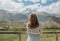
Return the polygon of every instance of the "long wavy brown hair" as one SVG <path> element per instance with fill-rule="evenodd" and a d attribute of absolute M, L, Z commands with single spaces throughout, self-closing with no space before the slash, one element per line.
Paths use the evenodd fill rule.
<path fill-rule="evenodd" d="M 33 13 L 29 15 L 28 20 L 28 28 L 34 29 L 38 27 L 39 25 L 39 24 L 36 14 Z"/>

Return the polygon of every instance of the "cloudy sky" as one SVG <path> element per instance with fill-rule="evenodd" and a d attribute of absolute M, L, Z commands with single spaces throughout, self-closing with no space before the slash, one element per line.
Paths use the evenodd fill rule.
<path fill-rule="evenodd" d="M 32 10 L 32 11 L 35 10 L 37 12 L 42 12 L 43 11 L 51 13 L 60 13 L 60 0 L 0 0 L 0 9 L 3 9 L 11 11 L 17 11 L 22 12 L 26 10 L 28 8 Z"/>

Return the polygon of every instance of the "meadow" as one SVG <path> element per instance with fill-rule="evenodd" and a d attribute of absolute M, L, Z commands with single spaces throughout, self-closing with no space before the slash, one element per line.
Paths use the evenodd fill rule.
<path fill-rule="evenodd" d="M 10 35 L 6 34 L 3 34 L 5 35 L 0 34 L 0 41 L 19 41 L 19 35 L 15 34 L 17 35 L 13 34 L 8 34 Z M 55 41 L 56 40 L 55 37 L 56 37 L 55 34 L 48 34 L 50 35 L 46 34 L 42 34 L 41 36 L 40 34 L 40 40 L 43 41 Z M 26 41 L 27 39 L 27 34 L 22 34 L 21 37 L 21 41 Z M 58 41 L 60 41 L 60 34 L 58 34 Z"/>
<path fill-rule="evenodd" d="M 26 25 L 22 22 L 15 22 L 11 24 L 8 30 L 4 30 L 7 31 L 25 31 L 26 33 Z M 19 41 L 19 34 L 0 34 L 0 41 Z M 40 40 L 43 41 L 55 41 L 56 39 L 55 40 L 56 36 L 55 34 L 40 34 Z M 26 34 L 21 34 L 21 41 L 26 41 L 27 40 L 27 36 L 29 35 Z M 60 29 L 45 29 L 42 31 L 51 32 L 49 31 L 54 32 L 55 31 L 60 32 Z M 58 34 L 58 41 L 60 41 L 60 34 Z M 3 30 L 2 29 L 2 31 L 3 31 Z"/>

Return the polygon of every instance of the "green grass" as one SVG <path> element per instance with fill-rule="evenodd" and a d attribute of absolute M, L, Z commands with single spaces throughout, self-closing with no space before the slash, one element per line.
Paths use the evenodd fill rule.
<path fill-rule="evenodd" d="M 0 41 L 14 41 L 15 39 L 19 39 L 18 35 L 12 34 L 0 34 Z"/>
<path fill-rule="evenodd" d="M 17 34 L 0 34 L 0 41 L 19 41 L 19 35 Z M 19 24 L 21 23 L 17 24 L 19 23 L 13 23 L 13 25 L 11 25 L 9 29 L 5 31 L 26 31 L 26 27 L 27 26 L 22 24 L 24 23 Z M 55 34 L 48 34 L 50 35 L 46 34 L 42 34 L 41 36 L 40 34 L 40 40 L 43 41 L 55 41 Z M 26 41 L 27 39 L 27 34 L 22 34 L 21 37 L 21 41 Z M 47 32 L 52 31 L 60 31 L 60 29 L 54 29 L 56 30 L 52 29 L 48 29 L 46 30 L 42 30 L 45 31 L 49 31 Z M 59 39 L 58 40 L 60 41 L 60 35 L 59 33 L 58 36 Z M 22 27 L 23 29 L 21 29 Z M 24 28 L 25 28 L 25 29 L 24 29 Z"/>
<path fill-rule="evenodd" d="M 40 35 L 40 41 L 55 41 L 55 37 L 56 38 L 54 34 L 48 34 L 50 35 L 46 34 L 42 34 L 44 35 Z M 27 39 L 27 35 L 25 34 L 23 35 L 22 36 L 21 40 L 24 41 L 28 40 Z M 59 37 L 58 41 L 60 41 L 60 35 L 57 36 L 59 36 L 58 39 Z"/>
<path fill-rule="evenodd" d="M 0 41 L 19 41 L 19 35 L 17 34 L 0 34 Z M 40 35 L 40 40 L 43 41 L 55 41 L 55 36 L 56 38 L 55 34 L 44 34 Z M 21 41 L 26 41 L 27 40 L 27 36 L 29 35 L 26 34 L 21 34 Z M 60 41 L 60 34 L 58 34 L 58 40 Z"/>

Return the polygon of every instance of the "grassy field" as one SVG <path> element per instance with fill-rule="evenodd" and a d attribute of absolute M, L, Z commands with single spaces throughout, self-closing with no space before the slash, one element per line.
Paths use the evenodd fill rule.
<path fill-rule="evenodd" d="M 17 34 L 0 34 L 0 41 L 19 41 L 19 35 Z M 22 22 L 21 24 L 19 23 L 15 23 L 11 24 L 9 29 L 5 31 L 26 31 L 26 24 L 25 26 Z M 55 41 L 55 36 L 56 38 L 55 34 L 48 34 L 50 35 L 46 34 L 42 34 L 41 36 L 40 34 L 40 40 L 43 41 Z M 21 41 L 26 41 L 27 39 L 27 34 L 21 34 Z M 44 29 L 43 31 L 58 31 L 59 33 L 60 29 L 46 29 L 48 30 Z M 58 34 L 58 41 L 60 41 L 60 34 Z M 21 29 L 22 28 L 24 29 Z"/>
<path fill-rule="evenodd" d="M 40 41 L 55 41 L 55 35 L 53 34 L 48 34 L 50 35 L 46 34 L 42 34 L 44 35 L 40 35 Z M 25 34 L 26 35 L 22 35 L 22 39 L 20 40 L 25 41 L 27 40 L 27 35 Z M 60 41 L 60 35 L 58 35 L 59 37 L 58 36 L 58 41 Z"/>
<path fill-rule="evenodd" d="M 13 41 L 17 40 L 18 41 L 19 39 L 18 35 L 12 34 L 0 34 L 0 41 Z"/>
<path fill-rule="evenodd" d="M 0 34 L 0 41 L 19 41 L 19 35 L 15 34 L 17 35 L 13 34 L 8 34 L 10 35 L 6 34 L 2 34 L 4 35 Z M 41 36 L 40 34 L 40 40 L 43 41 L 55 41 L 55 36 L 56 38 L 55 34 L 48 34 L 50 35 L 46 34 L 42 34 Z M 21 37 L 21 41 L 26 41 L 27 39 L 27 34 L 22 34 Z M 58 34 L 58 41 L 60 41 L 60 34 Z"/>

